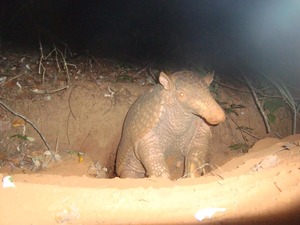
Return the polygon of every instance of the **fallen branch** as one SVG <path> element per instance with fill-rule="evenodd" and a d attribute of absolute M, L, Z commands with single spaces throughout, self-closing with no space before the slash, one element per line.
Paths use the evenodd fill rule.
<path fill-rule="evenodd" d="M 53 159 L 56 163 L 57 161 L 53 152 L 52 151 L 45 138 L 39 130 L 29 119 L 22 115 L 14 111 L 4 103 L 1 101 L 0 100 L 0 105 L 1 105 L 10 112 L 14 115 L 21 118 L 26 122 L 30 124 L 36 131 L 39 135 L 45 144 L 47 148 L 51 154 Z"/>

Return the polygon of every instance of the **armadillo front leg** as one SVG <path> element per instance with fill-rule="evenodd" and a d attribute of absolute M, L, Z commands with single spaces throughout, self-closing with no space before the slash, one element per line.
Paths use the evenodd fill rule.
<path fill-rule="evenodd" d="M 169 178 L 170 178 L 170 176 L 168 168 L 163 154 L 159 154 L 151 155 L 151 152 L 148 157 L 144 158 L 143 157 L 142 163 L 144 166 L 147 172 L 147 175 L 150 177 Z M 149 151 L 152 152 L 154 151 Z"/>
<path fill-rule="evenodd" d="M 165 159 L 163 146 L 161 146 L 156 138 L 152 138 L 148 136 L 147 136 L 143 139 L 146 141 L 141 141 L 138 148 L 139 148 L 137 152 L 139 158 L 141 162 L 145 168 L 146 172 L 149 177 L 170 178 L 170 175 L 168 167 Z"/>

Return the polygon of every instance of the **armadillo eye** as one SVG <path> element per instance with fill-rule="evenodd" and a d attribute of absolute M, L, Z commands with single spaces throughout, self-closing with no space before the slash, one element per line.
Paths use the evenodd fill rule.
<path fill-rule="evenodd" d="M 183 101 L 186 97 L 186 95 L 184 91 L 180 91 L 179 90 L 178 95 L 179 100 Z"/>

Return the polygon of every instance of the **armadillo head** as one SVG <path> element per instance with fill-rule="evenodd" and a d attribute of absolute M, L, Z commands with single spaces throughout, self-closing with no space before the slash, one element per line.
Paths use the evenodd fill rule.
<path fill-rule="evenodd" d="M 209 90 L 209 86 L 213 80 L 214 73 L 211 73 L 202 78 L 199 75 L 189 71 L 183 71 L 172 74 L 168 81 L 168 86 L 164 86 L 164 78 L 162 73 L 160 76 L 160 81 L 165 89 L 173 90 L 174 97 L 178 99 L 178 104 L 181 104 L 186 112 L 194 114 L 200 116 L 205 119 L 208 123 L 212 124 L 216 124 L 220 123 L 224 121 L 226 117 L 224 112 L 217 102 L 213 98 Z"/>

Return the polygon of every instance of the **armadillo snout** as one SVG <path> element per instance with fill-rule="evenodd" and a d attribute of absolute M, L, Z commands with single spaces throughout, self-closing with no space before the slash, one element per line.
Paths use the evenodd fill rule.
<path fill-rule="evenodd" d="M 210 115 L 205 118 L 207 122 L 213 125 L 215 125 L 225 121 L 226 117 L 225 113 L 224 112 L 221 108 L 220 110 L 217 111 L 219 112 L 214 112 L 214 113 Z"/>

